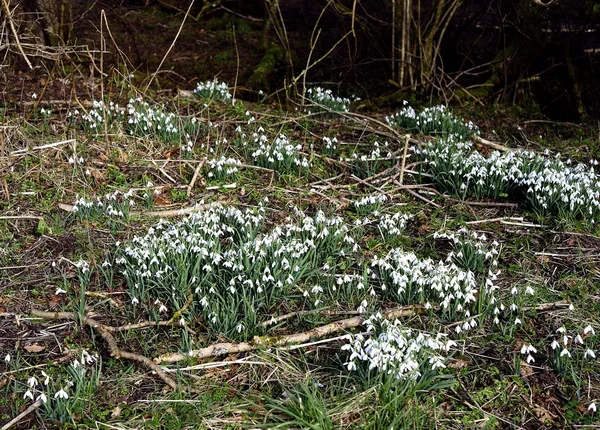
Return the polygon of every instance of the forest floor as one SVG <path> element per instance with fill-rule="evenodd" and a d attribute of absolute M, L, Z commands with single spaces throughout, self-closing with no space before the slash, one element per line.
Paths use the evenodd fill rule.
<path fill-rule="evenodd" d="M 2 112 L 0 164 L 0 423 L 22 428 L 423 428 L 596 428 L 600 423 L 594 407 L 600 396 L 600 373 L 597 361 L 600 327 L 600 247 L 597 200 L 600 181 L 592 170 L 600 143 L 596 128 L 523 117 L 497 107 L 470 107 L 437 115 L 427 129 L 386 120 L 382 112 L 359 113 L 336 111 L 340 105 L 295 105 L 284 109 L 267 101 L 251 103 L 230 97 L 233 91 L 194 94 L 175 90 L 144 94 L 136 79 L 116 73 L 101 86 L 84 82 L 74 85 L 20 76 Z M 455 132 L 470 145 L 462 147 L 451 136 Z M 467 121 L 477 124 L 464 134 Z"/>

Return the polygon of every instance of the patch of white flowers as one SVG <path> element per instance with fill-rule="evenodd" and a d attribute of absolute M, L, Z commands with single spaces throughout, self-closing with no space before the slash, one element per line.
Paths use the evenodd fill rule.
<path fill-rule="evenodd" d="M 445 105 L 441 105 L 424 108 L 421 112 L 417 113 L 414 108 L 409 105 L 407 101 L 404 101 L 404 107 L 398 112 L 385 118 L 389 125 L 396 128 L 403 128 L 409 131 L 425 134 L 433 135 L 437 134 L 452 135 L 464 140 L 474 134 L 479 134 L 479 130 L 477 126 L 471 122 L 465 122 L 450 112 Z"/>
<path fill-rule="evenodd" d="M 158 303 L 174 311 L 182 307 L 191 291 L 195 298 L 193 309 L 195 316 L 200 316 L 206 325 L 219 334 L 246 340 L 259 330 L 260 311 L 272 305 L 295 289 L 297 284 L 313 273 L 315 264 L 322 264 L 329 258 L 338 258 L 357 245 L 348 234 L 348 229 L 340 217 L 327 217 L 322 211 L 310 217 L 300 213 L 297 220 L 290 218 L 287 222 L 259 235 L 264 228 L 264 208 L 242 211 L 232 207 L 215 204 L 203 211 L 189 216 L 176 223 L 161 222 L 145 235 L 136 237 L 121 249 L 116 262 L 127 281 L 132 302 L 143 306 L 157 317 Z"/>
<path fill-rule="evenodd" d="M 353 205 L 358 213 L 365 214 L 373 212 L 379 210 L 381 204 L 387 201 L 388 197 L 383 194 L 374 194 L 372 195 L 366 196 L 358 200 L 354 201 Z"/>
<path fill-rule="evenodd" d="M 170 137 L 177 138 L 180 132 L 177 123 L 178 117 L 173 113 L 168 113 L 159 108 L 152 107 L 140 98 L 130 99 L 126 109 L 129 116 L 127 120 L 127 127 L 129 134 L 136 136 L 159 135 L 165 137 L 168 141 Z"/>
<path fill-rule="evenodd" d="M 23 394 L 24 399 L 41 402 L 42 406 L 41 411 L 47 417 L 57 421 L 63 422 L 70 417 L 74 409 L 88 402 L 98 386 L 101 365 L 98 355 L 82 350 L 81 355 L 74 360 L 67 369 L 68 378 L 54 378 L 42 370 L 38 376 L 30 376 L 27 381 L 27 391 Z"/>
<path fill-rule="evenodd" d="M 207 175 L 209 179 L 218 180 L 223 180 L 229 177 L 233 176 L 239 171 L 239 167 L 242 166 L 241 161 L 235 158 L 231 157 L 221 156 L 221 157 L 213 159 L 207 161 L 209 168 Z"/>
<path fill-rule="evenodd" d="M 323 106 L 331 111 L 344 112 L 349 112 L 349 105 L 354 101 L 361 100 L 355 96 L 351 99 L 337 96 L 334 95 L 331 89 L 325 89 L 321 87 L 308 88 L 306 92 L 307 98 L 319 105 Z"/>
<path fill-rule="evenodd" d="M 215 79 L 208 81 L 198 83 L 196 88 L 192 91 L 196 96 L 203 99 L 218 100 L 226 101 L 231 99 L 232 97 L 229 91 L 227 84 L 219 81 L 215 77 Z"/>
<path fill-rule="evenodd" d="M 461 228 L 455 232 L 436 232 L 433 237 L 436 239 L 445 239 L 449 241 L 453 244 L 453 249 L 448 253 L 447 262 L 454 261 L 460 266 L 468 269 L 474 272 L 483 272 L 486 267 L 493 267 L 497 266 L 497 261 L 500 251 L 500 245 L 496 240 L 489 243 L 487 237 L 483 232 L 480 236 L 474 231 L 467 230 L 466 228 Z"/>
<path fill-rule="evenodd" d="M 389 149 L 389 142 L 385 141 L 382 145 L 379 141 L 375 141 L 371 150 L 368 154 L 360 154 L 356 152 L 353 152 L 350 158 L 342 159 L 340 160 L 352 164 L 353 170 L 356 175 L 362 179 L 369 177 L 377 173 L 381 166 L 386 166 L 393 157 L 393 155 Z"/>
<path fill-rule="evenodd" d="M 539 215 L 553 214 L 562 219 L 574 220 L 581 219 L 594 223 L 600 219 L 600 179 L 594 169 L 595 161 L 589 167 L 583 164 L 572 165 L 570 160 L 562 161 L 559 154 L 550 158 L 548 153 L 542 155 L 527 151 L 493 152 L 488 158 L 473 150 L 471 144 L 457 143 L 450 139 L 431 143 L 420 149 L 414 149 L 417 154 L 426 164 L 427 171 L 432 174 L 438 186 L 445 191 L 457 194 L 463 199 L 467 196 L 497 198 L 509 196 L 524 196 L 528 205 Z"/>
<path fill-rule="evenodd" d="M 191 151 L 193 144 L 191 136 L 197 132 L 199 125 L 195 118 L 185 119 L 172 112 L 166 112 L 160 107 L 154 107 L 140 97 L 130 99 L 127 106 L 123 108 L 111 101 L 107 106 L 102 100 L 92 102 L 92 109 L 86 114 L 80 114 L 79 109 L 68 113 L 67 117 L 72 118 L 83 127 L 85 131 L 99 134 L 111 129 L 116 125 L 122 125 L 126 130 L 128 134 L 138 137 L 156 137 L 167 142 L 180 142 L 184 140 L 183 151 Z"/>
<path fill-rule="evenodd" d="M 326 154 L 332 155 L 336 153 L 338 148 L 338 139 L 335 137 L 331 138 L 327 136 L 324 136 L 322 140 L 323 144 L 323 152 Z"/>
<path fill-rule="evenodd" d="M 595 331 L 591 325 L 585 327 L 581 333 L 570 334 L 564 326 L 559 327 L 556 331 L 556 336 L 550 344 L 551 351 L 554 351 L 554 365 L 560 370 L 564 369 L 569 361 L 576 355 L 583 356 L 584 359 L 591 360 L 596 358 L 596 353 L 593 345 L 589 345 L 589 340 L 591 336 L 595 335 Z"/>
<path fill-rule="evenodd" d="M 426 366 L 433 370 L 446 367 L 444 359 L 440 353 L 457 344 L 453 340 L 446 340 L 446 335 L 439 333 L 434 336 L 429 334 L 403 327 L 402 323 L 398 320 L 391 322 L 378 313 L 370 317 L 363 324 L 367 327 L 366 335 L 360 334 L 348 337 L 349 342 L 341 348 L 348 351 L 350 355 L 345 365 L 350 372 L 363 365 L 367 366 L 369 371 L 374 370 L 385 373 L 399 379 L 417 380 Z"/>
<path fill-rule="evenodd" d="M 413 218 L 413 214 L 408 214 L 397 212 L 392 215 L 388 214 L 384 214 L 380 216 L 378 228 L 383 238 L 386 239 L 396 238 L 400 236 L 404 231 L 409 221 Z"/>
<path fill-rule="evenodd" d="M 477 301 L 477 294 L 486 294 L 486 291 L 480 291 L 479 284 L 473 272 L 463 270 L 453 263 L 436 262 L 431 259 L 422 259 L 413 253 L 394 248 L 387 255 L 382 258 L 375 255 L 371 263 L 372 276 L 380 282 L 379 291 L 382 296 L 393 300 L 401 304 L 425 303 L 426 309 L 439 304 L 442 316 L 446 316 L 450 320 L 454 320 L 459 313 L 466 319 L 464 327 L 458 326 L 457 332 L 469 330 L 477 325 L 476 321 L 471 318 L 473 308 Z"/>
<path fill-rule="evenodd" d="M 79 122 L 86 132 L 95 133 L 101 133 L 105 132 L 105 123 L 106 125 L 106 129 L 111 129 L 111 128 L 115 122 L 120 122 L 124 117 L 127 110 L 112 101 L 110 101 L 107 106 L 102 100 L 94 100 L 92 103 L 92 108 L 86 113 L 81 113 L 77 108 L 72 112 L 67 112 L 67 118 Z"/>
<path fill-rule="evenodd" d="M 251 155 L 255 160 L 256 164 L 263 167 L 271 168 L 278 171 L 287 173 L 304 169 L 309 168 L 310 164 L 307 158 L 301 154 L 302 145 L 293 143 L 285 134 L 281 133 L 271 141 L 265 134 L 255 134 L 254 139 L 256 146 Z"/>
<path fill-rule="evenodd" d="M 87 199 L 84 197 L 78 197 L 70 211 L 74 213 L 82 220 L 96 220 L 103 217 L 110 218 L 119 218 L 127 220 L 129 216 L 129 211 L 131 207 L 135 206 L 134 195 L 132 189 L 125 193 L 117 190 L 113 193 L 109 193 L 104 196 L 93 199 Z"/>

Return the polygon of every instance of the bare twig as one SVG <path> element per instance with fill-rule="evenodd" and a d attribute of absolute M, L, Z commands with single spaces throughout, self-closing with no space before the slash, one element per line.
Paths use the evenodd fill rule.
<path fill-rule="evenodd" d="M 480 137 L 481 136 L 473 135 L 473 140 L 477 143 L 488 146 L 492 148 L 500 151 L 507 152 L 511 151 L 511 149 L 498 143 L 490 141 Z"/>
<path fill-rule="evenodd" d="M 152 74 L 150 79 L 146 87 L 144 92 L 148 92 L 147 91 L 155 78 L 159 72 L 164 62 L 174 46 L 179 37 L 185 23 L 189 15 L 191 9 L 195 2 L 195 0 L 191 0 L 190 4 L 185 14 L 181 24 L 176 35 L 167 51 L 163 57 L 155 72 Z"/>
<path fill-rule="evenodd" d="M 41 150 L 50 148 L 54 148 L 60 146 L 64 144 L 74 143 L 76 139 L 66 139 L 68 140 L 63 140 L 61 141 L 43 145 L 34 147 L 30 149 L 26 148 L 21 149 L 11 152 L 10 155 L 13 156 L 26 155 L 28 152 L 36 150 Z"/>
<path fill-rule="evenodd" d="M 21 421 L 21 420 L 32 412 L 39 408 L 42 404 L 42 400 L 37 400 L 21 413 L 15 417 L 10 421 L 4 425 L 2 426 L 0 430 L 7 430 L 9 429 Z"/>
<path fill-rule="evenodd" d="M 181 361 L 187 358 L 195 358 L 199 359 L 247 352 L 262 348 L 287 348 L 292 344 L 309 342 L 311 338 L 320 338 L 339 331 L 360 326 L 366 319 L 360 315 L 350 318 L 327 324 L 301 333 L 297 333 L 278 337 L 255 337 L 253 342 L 247 342 L 233 343 L 225 342 L 212 345 L 205 348 L 190 351 L 186 354 L 175 353 L 162 355 L 153 360 L 157 363 L 172 363 Z M 385 312 L 385 318 L 389 319 L 410 316 L 414 314 L 423 307 L 419 305 L 393 309 Z"/>
<path fill-rule="evenodd" d="M 5 14 L 11 28 L 11 30 L 15 39 L 15 42 L 23 58 L 31 70 L 34 69 L 32 65 L 24 51 L 22 46 L 11 14 L 9 5 L 7 0 L 2 0 L 2 3 Z"/>
<path fill-rule="evenodd" d="M 275 317 L 273 317 L 269 320 L 263 322 L 260 324 L 264 327 L 268 327 L 281 322 L 292 318 L 315 313 L 319 313 L 321 315 L 331 316 L 338 315 L 355 315 L 360 313 L 357 311 L 333 311 L 325 310 L 322 308 L 317 309 L 307 310 L 293 312 Z"/>
<path fill-rule="evenodd" d="M 410 135 L 407 134 L 405 137 L 405 142 L 401 166 L 400 175 L 399 181 L 400 185 L 403 185 L 403 182 L 405 167 L 406 162 L 409 143 L 410 139 Z"/>
<path fill-rule="evenodd" d="M 139 212 L 130 212 L 130 215 L 140 216 L 159 217 L 169 217 L 180 216 L 195 212 L 198 212 L 206 209 L 210 207 L 210 204 L 196 204 L 196 205 L 184 208 L 172 210 L 157 211 Z M 59 203 L 58 207 L 63 210 L 69 212 L 73 212 L 73 205 L 63 203 Z"/>
<path fill-rule="evenodd" d="M 189 185 L 188 185 L 186 194 L 189 199 L 190 196 L 193 188 L 198 177 L 199 173 L 202 168 L 204 164 L 204 160 L 202 160 L 197 166 L 195 169 L 194 173 Z"/>
<path fill-rule="evenodd" d="M 115 358 L 124 358 L 144 364 L 151 369 L 168 385 L 175 390 L 179 388 L 178 384 L 164 372 L 165 371 L 147 357 L 139 354 L 126 351 L 120 349 L 115 338 L 111 333 L 111 329 L 106 326 L 91 318 L 83 315 L 82 323 L 96 330 L 106 342 L 110 353 Z M 38 317 L 55 320 L 66 319 L 75 321 L 79 321 L 80 317 L 76 312 L 49 312 L 32 309 L 31 314 Z"/>

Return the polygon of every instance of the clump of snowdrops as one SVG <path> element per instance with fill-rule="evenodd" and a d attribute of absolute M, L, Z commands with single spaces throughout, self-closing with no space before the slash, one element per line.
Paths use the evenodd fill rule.
<path fill-rule="evenodd" d="M 75 358 L 67 367 L 66 374 L 48 373 L 41 371 L 37 374 L 32 374 L 27 381 L 27 388 L 22 397 L 33 402 L 37 401 L 41 402 L 40 412 L 47 420 L 56 422 L 65 423 L 79 415 L 88 407 L 99 386 L 102 365 L 101 360 L 97 354 L 91 354 L 82 349 L 80 357 Z"/>
<path fill-rule="evenodd" d="M 103 219 L 113 220 L 118 218 L 126 222 L 129 218 L 130 207 L 135 206 L 135 196 L 133 190 L 125 192 L 117 191 L 92 199 L 88 199 L 84 197 L 78 197 L 70 210 L 81 220 L 95 221 Z"/>
<path fill-rule="evenodd" d="M 175 113 L 165 111 L 164 107 L 151 105 L 140 97 L 130 99 L 124 109 L 111 101 L 107 106 L 102 100 L 92 102 L 92 109 L 87 113 L 82 114 L 77 110 L 68 113 L 68 117 L 73 119 L 85 131 L 96 135 L 107 132 L 116 132 L 115 127 L 121 127 L 127 134 L 138 137 L 153 137 L 168 143 L 183 143 L 183 150 L 191 151 L 193 141 L 200 129 L 200 125 L 196 118 L 184 118 Z"/>
<path fill-rule="evenodd" d="M 265 131 L 260 129 L 252 135 L 253 140 L 251 157 L 255 160 L 255 164 L 262 167 L 270 168 L 279 172 L 286 173 L 298 173 L 309 168 L 310 164 L 307 158 L 301 153 L 302 145 L 291 141 L 288 136 L 282 133 L 278 134 L 275 138 L 270 138 L 263 132 Z"/>
<path fill-rule="evenodd" d="M 387 123 L 394 128 L 402 128 L 412 132 L 430 135 L 449 135 L 457 137 L 459 139 L 466 139 L 475 134 L 479 134 L 479 130 L 477 126 L 471 122 L 466 122 L 456 116 L 445 106 L 441 105 L 425 108 L 419 113 L 404 100 L 404 107 L 398 112 L 386 118 Z"/>
<path fill-rule="evenodd" d="M 208 81 L 198 83 L 196 87 L 193 91 L 195 96 L 206 101 L 218 100 L 223 101 L 228 101 L 232 99 L 232 96 L 226 83 L 220 81 L 215 78 L 215 79 Z"/>
<path fill-rule="evenodd" d="M 208 160 L 207 163 L 208 167 L 206 175 L 209 180 L 218 181 L 222 181 L 227 179 L 234 180 L 238 177 L 239 168 L 243 165 L 239 159 L 232 157 L 220 156 L 220 157 Z"/>
<path fill-rule="evenodd" d="M 113 131 L 113 127 L 121 123 L 126 115 L 126 109 L 111 101 L 107 104 L 102 100 L 93 100 L 92 107 L 87 113 L 83 113 L 76 109 L 67 113 L 67 118 L 75 123 L 80 125 L 85 132 L 91 134 L 100 134 L 109 131 Z"/>
<path fill-rule="evenodd" d="M 415 152 L 425 164 L 425 171 L 432 176 L 438 187 L 463 199 L 467 197 L 499 199 L 505 197 L 523 201 L 538 216 L 554 215 L 563 220 L 571 222 L 581 220 L 593 224 L 600 220 L 600 179 L 595 171 L 596 161 L 592 160 L 589 167 L 583 164 L 572 165 L 570 160 L 562 161 L 560 155 L 550 156 L 548 152 L 542 155 L 529 151 L 512 151 L 504 152 L 494 151 L 488 158 L 472 148 L 471 144 L 458 142 L 453 139 L 440 139 L 421 148 L 414 148 Z"/>
<path fill-rule="evenodd" d="M 306 95 L 308 99 L 316 104 L 316 110 L 319 111 L 325 109 L 325 110 L 337 112 L 349 112 L 349 106 L 353 101 L 361 100 L 357 97 L 347 98 L 334 95 L 332 89 L 325 89 L 321 87 L 313 87 L 306 90 Z"/>
<path fill-rule="evenodd" d="M 342 160 L 351 164 L 353 172 L 359 178 L 364 179 L 372 176 L 380 171 L 384 167 L 389 167 L 393 159 L 393 155 L 389 148 L 389 142 L 385 141 L 382 145 L 379 141 L 375 141 L 371 150 L 368 154 L 360 154 L 356 151 L 352 153 L 351 157 Z"/>
<path fill-rule="evenodd" d="M 162 222 L 151 228 L 145 236 L 137 236 L 129 243 L 120 247 L 116 263 L 127 282 L 131 303 L 135 306 L 141 306 L 154 320 L 181 309 L 189 297 L 193 295 L 193 304 L 182 318 L 181 324 L 197 318 L 216 335 L 239 340 L 246 340 L 261 332 L 260 316 L 265 314 L 283 298 L 287 297 L 317 273 L 319 267 L 350 252 L 353 242 L 348 235 L 348 229 L 340 217 L 327 217 L 322 211 L 311 217 L 299 212 L 285 223 L 265 231 L 265 209 L 261 204 L 257 209 L 242 211 L 232 207 L 215 204 L 200 213 L 191 215 L 176 223 Z"/>

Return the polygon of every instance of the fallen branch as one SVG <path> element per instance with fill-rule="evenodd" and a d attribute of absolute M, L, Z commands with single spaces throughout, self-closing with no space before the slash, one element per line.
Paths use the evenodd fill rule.
<path fill-rule="evenodd" d="M 474 141 L 482 145 L 488 146 L 492 148 L 500 151 L 507 152 L 511 151 L 511 149 L 498 143 L 490 141 L 486 139 L 479 137 L 481 136 L 474 135 L 473 138 Z"/>
<path fill-rule="evenodd" d="M 317 309 L 299 311 L 277 316 L 273 316 L 270 320 L 265 321 L 261 323 L 261 326 L 266 327 L 282 322 L 295 317 L 300 317 L 306 315 L 317 313 L 321 315 L 329 316 L 350 315 L 354 315 L 358 314 L 358 311 L 335 311 L 325 310 L 322 308 Z"/>
<path fill-rule="evenodd" d="M 169 217 L 180 216 L 204 210 L 210 207 L 210 204 L 196 204 L 196 205 L 184 208 L 172 210 L 157 211 L 139 212 L 131 212 L 128 214 L 135 216 L 165 217 Z M 69 212 L 73 212 L 73 205 L 69 204 L 62 203 L 58 203 L 58 207 L 63 210 Z"/>
<path fill-rule="evenodd" d="M 42 405 L 42 401 L 41 400 L 37 400 L 21 413 L 15 417 L 10 421 L 9 422 L 2 426 L 0 430 L 7 430 L 9 429 L 20 421 L 29 414 L 37 409 Z"/>
<path fill-rule="evenodd" d="M 333 333 L 343 330 L 360 326 L 366 319 L 362 316 L 356 316 L 348 319 L 341 320 L 312 329 L 305 332 L 275 337 L 255 337 L 252 342 L 247 342 L 233 343 L 227 342 L 219 343 L 200 349 L 191 351 L 186 354 L 175 353 L 162 355 L 154 359 L 154 363 L 172 363 L 182 361 L 188 358 L 193 358 L 200 359 L 227 355 L 248 352 L 265 347 L 268 348 L 285 348 L 292 344 L 308 342 L 312 338 L 321 338 Z M 393 309 L 384 313 L 385 318 L 390 319 L 414 315 L 419 310 L 424 308 L 419 305 Z"/>
<path fill-rule="evenodd" d="M 17 47 L 23 58 L 27 64 L 30 70 L 34 70 L 32 64 L 25 53 L 21 44 L 17 30 L 15 26 L 12 14 L 8 3 L 6 0 L 2 0 L 2 5 L 8 21 L 12 32 L 15 39 L 15 43 Z"/>
<path fill-rule="evenodd" d="M 165 383 L 175 390 L 179 388 L 178 384 L 164 372 L 165 371 L 147 357 L 139 354 L 121 350 L 118 346 L 115 338 L 110 332 L 115 328 L 106 326 L 91 318 L 83 315 L 82 323 L 96 330 L 106 342 L 111 356 L 118 359 L 123 358 L 141 363 L 152 369 Z M 32 309 L 31 314 L 35 316 L 47 319 L 56 320 L 66 319 L 75 321 L 79 321 L 80 316 L 74 312 L 49 312 Z"/>

